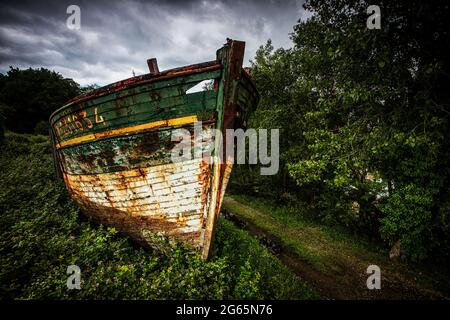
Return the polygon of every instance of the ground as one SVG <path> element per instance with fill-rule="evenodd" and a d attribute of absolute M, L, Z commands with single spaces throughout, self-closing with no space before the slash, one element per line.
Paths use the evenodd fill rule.
<path fill-rule="evenodd" d="M 264 245 L 299 277 L 307 283 L 324 298 L 337 299 L 448 299 L 448 276 L 438 271 L 434 271 L 426 266 L 414 266 L 403 261 L 390 260 L 385 249 L 379 247 L 350 235 L 336 227 L 329 227 L 316 224 L 285 208 L 276 206 L 268 201 L 244 196 L 234 195 L 225 198 L 223 205 L 224 215 L 238 226 L 246 230 L 252 235 L 260 239 L 260 243 Z M 369 265 L 378 265 L 381 270 L 381 290 L 371 290 L 367 289 L 366 281 L 369 276 L 366 272 Z"/>

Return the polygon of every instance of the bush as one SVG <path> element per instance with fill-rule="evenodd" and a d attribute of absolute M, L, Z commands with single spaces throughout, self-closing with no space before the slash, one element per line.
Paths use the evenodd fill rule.
<path fill-rule="evenodd" d="M 34 133 L 38 135 L 48 135 L 49 133 L 49 123 L 46 121 L 41 121 L 37 123 L 34 129 Z"/>
<path fill-rule="evenodd" d="M 0 111 L 0 143 L 2 143 L 4 139 L 4 117 Z"/>
<path fill-rule="evenodd" d="M 233 226 L 230 222 L 220 219 L 210 261 L 204 263 L 198 254 L 181 245 L 172 244 L 162 250 L 145 250 L 138 247 L 114 229 L 96 225 L 79 214 L 79 210 L 69 198 L 64 185 L 54 180 L 49 137 L 7 133 L 5 144 L 0 147 L 0 256 L 0 298 L 33 299 L 235 299 L 239 298 L 266 299 L 300 299 L 314 297 L 309 289 L 253 238 Z M 69 290 L 66 285 L 68 277 L 66 272 L 69 265 L 78 265 L 81 270 L 81 290 Z"/>
<path fill-rule="evenodd" d="M 436 230 L 437 223 L 432 212 L 434 203 L 433 198 L 433 191 L 427 188 L 413 184 L 409 184 L 402 186 L 391 196 L 386 204 L 380 206 L 385 216 L 381 221 L 381 231 L 382 237 L 388 241 L 391 245 L 400 240 L 402 250 L 414 260 L 421 260 L 427 257 L 430 252 L 437 248 L 444 249 L 439 253 L 449 256 L 449 250 L 448 243 L 441 243 L 439 242 L 450 237 L 450 230 L 448 222 L 445 224 L 445 218 L 448 220 L 448 211 L 440 216 L 444 219 L 439 224 L 440 230 Z M 440 234 L 447 234 L 443 237 L 434 237 L 433 234 Z"/>

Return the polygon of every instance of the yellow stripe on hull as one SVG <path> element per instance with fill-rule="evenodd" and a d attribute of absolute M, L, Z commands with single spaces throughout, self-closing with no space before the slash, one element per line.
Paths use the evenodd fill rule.
<path fill-rule="evenodd" d="M 122 128 L 115 129 L 101 132 L 97 133 L 89 134 L 83 136 L 70 139 L 56 144 L 56 148 L 60 148 L 80 143 L 94 140 L 100 138 L 115 136 L 145 130 L 161 127 L 166 127 L 180 125 L 189 124 L 199 121 L 196 115 L 192 116 L 189 116 L 178 118 L 163 120 Z"/>

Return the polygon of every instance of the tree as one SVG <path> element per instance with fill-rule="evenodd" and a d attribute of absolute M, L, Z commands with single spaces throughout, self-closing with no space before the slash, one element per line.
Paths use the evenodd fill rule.
<path fill-rule="evenodd" d="M 284 137 L 279 150 L 284 150 L 285 164 L 289 175 L 309 198 L 312 207 L 318 208 L 318 218 L 331 222 L 335 221 L 360 229 L 376 238 L 381 236 L 390 245 L 400 240 L 402 248 L 412 259 L 422 259 L 433 253 L 448 257 L 450 244 L 449 138 L 449 67 L 450 49 L 447 22 L 449 5 L 416 1 L 380 1 L 381 17 L 381 29 L 368 29 L 366 23 L 368 17 L 367 8 L 374 3 L 366 1 L 334 0 L 321 1 L 309 0 L 304 7 L 314 15 L 306 21 L 299 21 L 291 35 L 294 45 L 292 49 L 274 51 L 270 44 L 260 48 L 253 63 L 252 71 L 262 97 L 259 111 L 254 116 L 255 126 L 284 127 Z"/>
<path fill-rule="evenodd" d="M 36 124 L 43 121 L 47 122 L 50 115 L 53 111 L 62 106 L 70 99 L 74 97 L 80 93 L 80 88 L 78 84 L 72 80 L 63 78 L 62 75 L 44 68 L 20 70 L 11 66 L 6 75 L 0 74 L 0 99 L 1 111 L 5 117 L 5 129 L 23 133 L 33 133 L 35 129 Z"/>
<path fill-rule="evenodd" d="M 0 144 L 4 139 L 4 117 L 1 111 L 1 104 L 0 106 Z"/>

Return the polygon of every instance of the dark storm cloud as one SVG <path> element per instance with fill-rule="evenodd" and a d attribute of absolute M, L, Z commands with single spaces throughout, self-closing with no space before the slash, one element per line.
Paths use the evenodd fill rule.
<path fill-rule="evenodd" d="M 275 46 L 290 47 L 288 34 L 299 18 L 305 18 L 301 0 L 281 1 L 169 1 L 80 1 L 2 1 L 0 5 L 0 72 L 8 71 L 10 65 L 21 67 L 46 67 L 57 71 L 83 84 L 96 83 L 105 84 L 132 76 L 132 69 L 137 74 L 146 73 L 146 58 L 157 57 L 161 70 L 188 64 L 215 59 L 215 50 L 221 46 L 227 37 L 246 41 L 246 50 L 245 63 L 253 57 L 257 48 L 271 38 Z M 71 30 L 66 27 L 67 7 L 71 4 L 77 4 L 81 9 L 81 30 Z"/>

